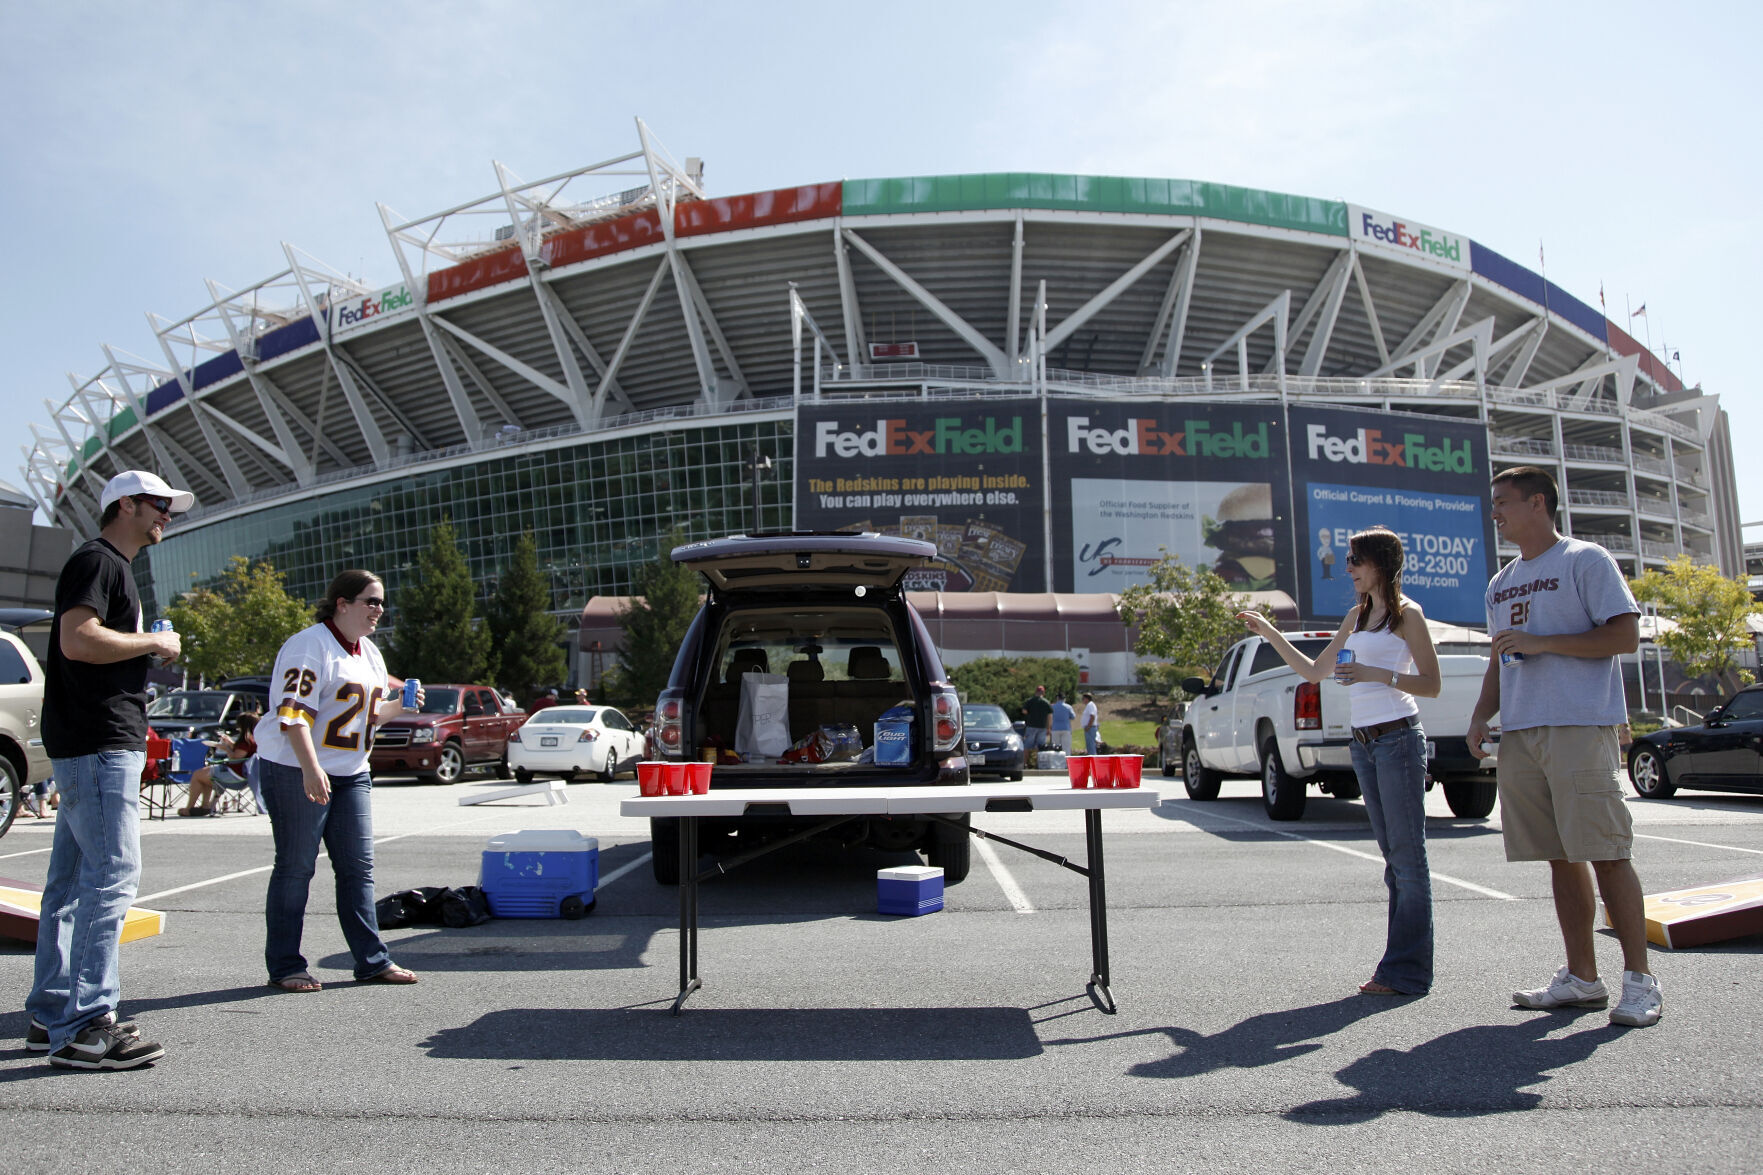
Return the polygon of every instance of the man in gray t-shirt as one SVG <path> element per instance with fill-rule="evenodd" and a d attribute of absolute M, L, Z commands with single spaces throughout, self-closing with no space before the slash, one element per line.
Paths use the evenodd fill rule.
<path fill-rule="evenodd" d="M 1619 657 L 1638 647 L 1638 609 L 1617 564 L 1603 548 L 1561 536 L 1553 525 L 1559 494 L 1548 472 L 1527 466 L 1504 470 L 1493 479 L 1492 517 L 1501 536 L 1519 547 L 1520 556 L 1495 575 L 1485 597 L 1493 651 L 1467 735 L 1471 751 L 1479 757 L 1495 712 L 1503 719 L 1498 772 L 1503 839 L 1509 861 L 1547 860 L 1550 864 L 1554 902 L 1568 958 L 1547 986 L 1514 992 L 1514 1001 L 1523 1007 L 1608 1006 L 1609 994 L 1598 974 L 1595 952 L 1596 897 L 1601 895 L 1625 956 L 1621 997 L 1610 1022 L 1638 1027 L 1656 1023 L 1663 1005 L 1657 981 L 1649 971 L 1643 893 L 1632 863 L 1632 824 L 1621 790 L 1621 757 L 1617 729 L 1627 719 Z"/>

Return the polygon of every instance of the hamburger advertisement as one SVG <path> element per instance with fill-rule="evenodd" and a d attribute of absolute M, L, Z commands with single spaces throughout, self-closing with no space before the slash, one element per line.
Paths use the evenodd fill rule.
<path fill-rule="evenodd" d="M 1191 565 L 1207 566 L 1242 591 L 1296 590 L 1285 432 L 1277 405 L 1160 400 L 1133 404 L 1063 401 L 1049 411 L 1051 484 L 1069 489 L 1051 501 L 1056 590 L 1117 592 L 1145 578 L 1146 569 L 1167 553 Z"/>

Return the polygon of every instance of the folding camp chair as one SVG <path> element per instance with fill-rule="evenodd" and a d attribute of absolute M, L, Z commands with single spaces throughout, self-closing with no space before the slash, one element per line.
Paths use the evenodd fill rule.
<path fill-rule="evenodd" d="M 225 812 L 254 815 L 262 812 L 257 774 L 257 757 L 253 755 L 242 761 L 225 760 L 219 761 L 212 765 L 214 789 L 213 810 L 217 813 Z M 239 783 L 227 783 L 221 771 L 227 768 L 240 775 Z"/>
<path fill-rule="evenodd" d="M 167 740 L 149 738 L 149 763 L 156 768 L 151 779 L 143 771 L 142 796 L 150 819 L 164 819 L 187 798 L 191 776 L 207 762 L 209 746 L 200 739 L 181 738 L 169 740 L 168 753 L 162 757 L 156 757 L 154 743 L 167 748 Z"/>

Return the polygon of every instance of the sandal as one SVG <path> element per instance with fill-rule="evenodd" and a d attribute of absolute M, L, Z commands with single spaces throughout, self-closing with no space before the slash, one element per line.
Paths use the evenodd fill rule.
<path fill-rule="evenodd" d="M 1359 994 L 1383 996 L 1399 996 L 1405 994 L 1372 978 L 1358 987 Z"/>
<path fill-rule="evenodd" d="M 277 980 L 272 980 L 268 985 L 288 992 L 303 993 L 310 993 L 322 990 L 322 984 L 307 972 L 302 972 L 289 975 Z"/>
<path fill-rule="evenodd" d="M 413 972 L 395 964 L 391 965 L 379 972 L 360 981 L 364 983 L 377 983 L 397 985 L 410 985 L 418 982 L 418 976 Z"/>

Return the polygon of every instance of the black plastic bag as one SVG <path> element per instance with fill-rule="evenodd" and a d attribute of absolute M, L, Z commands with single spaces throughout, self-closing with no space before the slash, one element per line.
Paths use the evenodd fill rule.
<path fill-rule="evenodd" d="M 465 886 L 454 888 L 430 886 L 396 892 L 376 902 L 376 915 L 380 929 L 395 929 L 413 925 L 440 925 L 456 928 L 478 925 L 491 919 L 487 897 L 479 886 Z"/>

